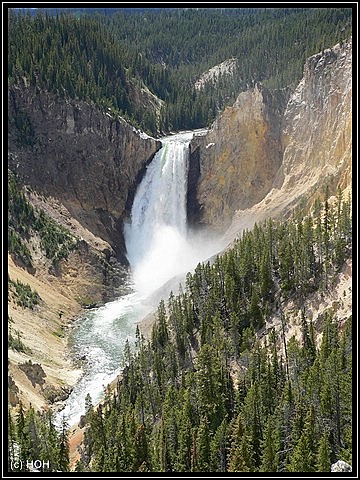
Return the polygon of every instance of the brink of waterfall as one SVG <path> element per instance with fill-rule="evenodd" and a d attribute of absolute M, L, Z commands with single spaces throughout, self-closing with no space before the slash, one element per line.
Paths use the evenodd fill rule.
<path fill-rule="evenodd" d="M 136 192 L 131 213 L 131 222 L 125 226 L 125 238 L 128 258 L 132 271 L 135 288 L 141 294 L 148 295 L 160 287 L 167 281 L 174 276 L 192 269 L 194 265 L 194 259 L 199 260 L 187 228 L 186 208 L 189 153 L 189 144 L 194 132 L 184 132 L 162 139 L 163 146 L 156 154 Z"/>
<path fill-rule="evenodd" d="M 174 277 L 183 275 L 195 268 L 198 262 L 204 260 L 220 250 L 220 244 L 210 240 L 209 235 L 196 236 L 188 229 L 186 216 L 187 184 L 189 153 L 189 144 L 194 132 L 185 132 L 162 139 L 163 146 L 154 158 L 137 190 L 132 207 L 131 222 L 125 226 L 125 236 L 128 258 L 131 267 L 135 291 L 103 306 L 85 312 L 74 325 L 71 335 L 72 350 L 75 358 L 82 358 L 83 376 L 74 388 L 66 402 L 65 407 L 57 416 L 57 425 L 61 424 L 63 415 L 71 426 L 76 423 L 84 412 L 86 394 L 90 393 L 93 403 L 97 403 L 103 398 L 105 386 L 112 381 L 124 366 L 124 358 L 123 354 L 126 340 L 133 346 L 135 339 L 135 325 L 153 310 L 157 304 L 152 298 L 152 294 Z"/>

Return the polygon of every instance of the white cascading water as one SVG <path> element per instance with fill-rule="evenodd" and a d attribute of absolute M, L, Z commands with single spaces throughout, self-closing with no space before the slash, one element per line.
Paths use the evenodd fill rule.
<path fill-rule="evenodd" d="M 128 258 L 133 274 L 133 278 L 136 290 L 141 294 L 146 296 L 157 289 L 173 276 L 193 267 L 193 255 L 189 254 L 191 249 L 187 239 L 187 218 L 186 209 L 189 144 L 194 132 L 187 132 L 162 139 L 163 146 L 157 153 L 148 168 L 145 176 L 136 193 L 131 213 L 131 223 L 125 226 L 124 231 Z"/>
<path fill-rule="evenodd" d="M 124 366 L 123 353 L 126 339 L 132 346 L 135 340 L 135 325 L 157 306 L 150 301 L 151 294 L 173 277 L 191 271 L 199 261 L 204 260 L 219 250 L 221 246 L 218 242 L 210 241 L 209 236 L 193 236 L 188 233 L 186 218 L 186 205 L 189 144 L 194 132 L 184 132 L 162 139 L 163 146 L 148 167 L 145 175 L 135 195 L 131 215 L 131 222 L 125 226 L 124 230 L 128 259 L 131 267 L 134 292 L 124 296 L 99 308 L 93 309 L 77 320 L 71 335 L 72 350 L 75 356 L 83 359 L 83 375 L 74 388 L 66 402 L 65 407 L 57 416 L 58 425 L 64 415 L 70 426 L 77 423 L 84 412 L 86 394 L 90 393 L 94 405 L 104 396 L 104 387 L 118 375 Z"/>

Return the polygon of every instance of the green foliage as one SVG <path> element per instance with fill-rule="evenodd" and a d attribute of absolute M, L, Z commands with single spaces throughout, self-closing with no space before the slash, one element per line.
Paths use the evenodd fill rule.
<path fill-rule="evenodd" d="M 56 472 L 69 470 L 69 459 L 68 455 L 69 451 L 67 426 L 65 422 L 62 422 L 60 432 L 55 427 L 53 417 L 51 410 L 41 413 L 35 412 L 32 406 L 25 412 L 21 401 L 14 421 L 11 412 L 9 412 L 9 461 L 21 460 L 21 467 L 20 471 L 24 472 L 28 471 L 27 462 L 32 460 L 41 459 L 42 461 L 41 472 Z"/>
<path fill-rule="evenodd" d="M 64 338 L 65 334 L 63 328 L 60 326 L 58 329 L 53 332 L 53 336 L 54 335 L 59 338 Z"/>
<path fill-rule="evenodd" d="M 339 234 L 345 239 L 344 245 L 345 259 L 351 254 L 351 231 L 339 225 L 349 225 L 349 220 L 332 222 L 326 227 L 322 219 L 326 209 L 320 206 L 310 218 L 295 216 L 285 223 L 270 221 L 244 233 L 231 250 L 209 263 L 198 265 L 194 273 L 187 275 L 185 289 L 176 296 L 171 293 L 167 304 L 160 302 L 150 342 L 145 341 L 137 331 L 136 354 L 132 354 L 127 347 L 127 366 L 113 398 L 108 397 L 99 410 L 91 410 L 88 399 L 85 449 L 81 466 L 92 471 L 213 472 L 303 472 L 328 471 L 329 462 L 341 458 L 351 459 L 352 400 L 351 395 L 351 318 L 346 322 L 340 333 L 334 311 L 325 311 L 322 320 L 322 339 L 320 347 L 316 346 L 312 322 L 303 306 L 310 292 L 325 290 L 325 274 L 329 285 L 337 272 L 336 239 Z M 260 343 L 258 336 L 268 315 L 282 315 L 284 324 L 288 321 L 278 308 L 284 297 L 292 300 L 299 310 L 301 338 L 285 340 L 280 332 L 271 331 L 265 343 Z M 326 273 L 321 267 L 320 255 L 325 249 L 326 235 L 328 264 Z M 342 200 L 341 217 L 351 214 L 346 202 Z M 289 263 L 285 244 L 291 245 L 291 252 L 298 252 Z M 291 273 L 280 268 L 280 264 L 291 264 Z M 320 219 L 320 234 L 314 241 L 315 231 Z M 334 211 L 326 206 L 328 216 Z"/>
<path fill-rule="evenodd" d="M 321 472 L 330 472 L 331 470 L 331 453 L 330 446 L 327 433 L 325 431 L 320 441 L 319 446 L 317 457 L 317 467 L 316 471 Z"/>
<path fill-rule="evenodd" d="M 26 353 L 30 353 L 32 351 L 27 347 L 25 346 L 21 339 L 21 335 L 20 331 L 16 330 L 13 331 L 11 325 L 11 316 L 9 319 L 9 323 L 8 344 L 8 348 L 10 348 L 17 351 Z"/>
<path fill-rule="evenodd" d="M 18 133 L 17 137 L 20 144 L 32 146 L 35 142 L 35 133 L 29 117 L 26 112 L 17 112 L 17 113 L 14 119 L 15 126 Z"/>
<path fill-rule="evenodd" d="M 40 244 L 44 250 L 47 257 L 55 263 L 62 259 L 67 257 L 70 251 L 76 247 L 77 241 L 74 236 L 69 233 L 67 229 L 57 223 L 48 216 L 41 210 L 39 213 L 34 225 L 34 229 L 39 233 L 41 239 Z"/>
<path fill-rule="evenodd" d="M 35 213 L 34 209 L 25 196 L 18 184 L 14 173 L 9 170 L 8 173 L 8 205 L 9 227 L 13 232 L 17 232 L 19 235 L 24 236 L 28 235 L 31 227 L 35 220 Z M 17 243 L 15 239 L 13 243 Z"/>
<path fill-rule="evenodd" d="M 279 430 L 274 428 L 274 421 L 272 416 L 269 416 L 266 424 L 264 430 L 262 445 L 261 463 L 259 471 L 262 472 L 274 472 L 278 471 L 279 465 L 279 456 L 278 452 L 280 451 Z"/>
<path fill-rule="evenodd" d="M 9 227 L 8 232 L 8 252 L 14 254 L 17 259 L 23 262 L 26 267 L 32 267 L 32 263 L 31 252 L 19 236 L 13 229 L 12 227 Z"/>
<path fill-rule="evenodd" d="M 16 331 L 15 334 L 16 335 L 15 337 L 10 333 L 9 332 L 8 339 L 8 348 L 21 352 L 25 352 L 25 348 L 24 345 L 21 340 L 19 331 Z"/>
<path fill-rule="evenodd" d="M 13 282 L 10 278 L 8 282 L 9 286 L 9 295 L 12 295 L 17 305 L 21 306 L 23 308 L 28 308 L 33 309 L 39 302 L 41 300 L 39 294 L 31 289 L 30 285 L 25 284 L 18 280 L 14 281 Z"/>
<path fill-rule="evenodd" d="M 252 86 L 257 82 L 262 82 L 273 88 L 282 88 L 296 83 L 301 77 L 306 57 L 349 37 L 351 30 L 351 9 L 320 9 L 316 8 L 292 9 L 248 8 L 230 9 L 176 9 L 162 12 L 140 11 L 138 15 L 119 12 L 108 21 L 114 33 L 128 49 L 135 45 L 136 59 L 132 67 L 155 93 L 167 102 L 162 114 L 161 124 L 171 129 L 192 128 L 205 125 L 212 121 L 219 110 L 234 101 L 239 92 Z M 237 68 L 234 76 L 221 77 L 215 86 L 211 82 L 200 92 L 195 90 L 194 85 L 201 73 L 229 58 L 237 58 Z"/>
<path fill-rule="evenodd" d="M 75 98 L 91 100 L 104 108 L 123 115 L 135 124 L 150 132 L 196 128 L 209 124 L 220 110 L 234 101 L 239 93 L 259 82 L 273 88 L 293 87 L 300 80 L 304 63 L 307 57 L 348 38 L 351 34 L 351 8 L 242 8 L 222 9 L 216 8 L 130 9 L 120 9 L 113 15 L 92 14 L 79 15 L 77 9 L 57 9 L 57 16 L 50 16 L 45 9 L 38 8 L 35 14 L 10 10 L 8 23 L 9 39 L 9 84 L 15 84 L 25 78 L 32 85 Z M 199 92 L 193 85 L 203 72 L 229 58 L 237 58 L 237 68 L 234 75 L 221 77 L 216 85 L 209 83 Z M 165 102 L 158 120 L 148 105 L 134 101 L 135 93 L 145 85 Z M 21 141 L 27 144 L 33 143 L 33 132 L 28 120 L 20 114 L 16 121 Z"/>
<path fill-rule="evenodd" d="M 76 238 L 70 234 L 68 230 L 54 221 L 42 210 L 35 209 L 29 202 L 19 185 L 13 172 L 8 171 L 8 182 L 9 196 L 8 209 L 9 213 L 8 248 L 9 252 L 15 255 L 15 258 L 20 259 L 26 267 L 32 267 L 32 262 L 31 253 L 26 243 L 30 236 L 36 232 L 40 237 L 40 246 L 45 252 L 46 257 L 52 260 L 54 264 L 68 256 L 69 252 L 76 248 L 77 242 Z"/>
<path fill-rule="evenodd" d="M 312 405 L 310 408 L 303 427 L 301 430 L 302 432 L 296 445 L 292 452 L 287 469 L 290 472 L 315 472 L 315 447 L 314 442 L 316 437 L 315 424 L 315 413 Z"/>

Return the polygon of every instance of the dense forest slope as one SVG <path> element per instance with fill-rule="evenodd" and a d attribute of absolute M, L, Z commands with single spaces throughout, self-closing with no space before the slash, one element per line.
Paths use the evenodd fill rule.
<path fill-rule="evenodd" d="M 351 433 L 352 429 L 351 366 L 351 290 L 349 273 L 351 250 L 351 207 L 340 191 L 332 206 L 327 198 L 323 204 L 315 202 L 310 216 L 294 215 L 289 222 L 268 222 L 243 234 L 233 247 L 210 263 L 199 265 L 193 274 L 188 274 L 184 288 L 180 294 L 160 303 L 150 339 L 146 340 L 139 335 L 136 354 L 127 349 L 128 362 L 114 396 L 110 395 L 100 407 L 94 410 L 88 397 L 85 436 L 76 467 L 77 471 L 234 472 L 327 472 L 338 459 L 352 461 Z"/>

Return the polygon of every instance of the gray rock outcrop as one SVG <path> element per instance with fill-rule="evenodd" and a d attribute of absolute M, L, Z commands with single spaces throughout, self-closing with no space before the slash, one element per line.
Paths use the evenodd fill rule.
<path fill-rule="evenodd" d="M 351 472 L 352 470 L 352 469 L 351 465 L 346 462 L 342 460 L 338 460 L 337 462 L 331 465 L 331 472 Z"/>

